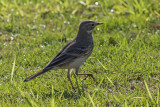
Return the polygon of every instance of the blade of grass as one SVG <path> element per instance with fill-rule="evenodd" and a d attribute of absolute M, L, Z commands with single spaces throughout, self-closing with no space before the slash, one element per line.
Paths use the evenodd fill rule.
<path fill-rule="evenodd" d="M 157 101 L 156 102 L 158 106 L 159 103 L 159 87 L 157 90 Z"/>
<path fill-rule="evenodd" d="M 54 98 L 52 98 L 51 103 L 51 107 L 55 107 L 55 103 Z"/>
<path fill-rule="evenodd" d="M 94 107 L 96 107 L 93 101 L 91 96 L 88 94 L 90 100 L 93 106 Z"/>
<path fill-rule="evenodd" d="M 18 89 L 23 98 L 27 101 L 30 106 L 34 107 L 38 107 L 35 101 L 31 99 L 31 96 L 27 93 L 28 94 L 24 94 L 24 93 L 18 86 Z"/>
<path fill-rule="evenodd" d="M 103 77 L 102 79 L 98 85 L 97 88 L 99 88 L 102 83 L 104 79 Z M 95 91 L 92 96 L 92 99 L 94 97 L 96 92 L 97 92 L 97 90 L 93 90 Z"/>
<path fill-rule="evenodd" d="M 28 104 L 29 106 L 34 107 L 38 107 L 37 103 L 33 100 L 35 99 L 32 99 L 30 94 L 25 92 L 20 89 L 20 87 L 18 87 L 18 83 L 15 82 L 13 83 L 15 88 L 17 89 L 15 90 L 19 90 L 18 91 L 22 97 Z M 34 95 L 32 89 L 31 92 L 32 90 L 32 95 Z M 37 98 L 38 98 L 38 97 L 37 96 Z M 38 102 L 38 99 L 37 100 Z"/>
<path fill-rule="evenodd" d="M 15 67 L 16 57 L 15 56 L 12 69 L 11 76 L 11 84 L 13 80 L 13 78 Z"/>
<path fill-rule="evenodd" d="M 147 84 L 145 80 L 144 81 L 145 85 L 149 96 L 152 102 L 154 102 L 153 98 L 151 94 Z"/>
<path fill-rule="evenodd" d="M 125 98 L 124 107 L 127 107 L 127 100 Z"/>
<path fill-rule="evenodd" d="M 52 86 L 52 96 L 53 98 L 54 89 L 53 88 L 53 84 Z"/>
<path fill-rule="evenodd" d="M 148 101 L 146 101 L 146 107 L 150 107 L 148 103 Z"/>
<path fill-rule="evenodd" d="M 102 67 L 106 70 L 108 69 L 97 59 L 97 60 Z M 115 86 L 111 80 L 107 75 L 106 77 L 110 83 L 114 86 Z"/>
<path fill-rule="evenodd" d="M 59 96 L 59 101 L 63 101 L 61 100 L 64 92 L 65 91 L 62 91 L 62 92 Z"/>
<path fill-rule="evenodd" d="M 116 101 L 120 103 L 120 99 L 114 95 L 112 96 L 114 97 Z"/>

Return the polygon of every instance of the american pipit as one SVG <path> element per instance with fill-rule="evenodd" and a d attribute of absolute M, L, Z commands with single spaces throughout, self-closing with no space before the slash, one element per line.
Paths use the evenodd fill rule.
<path fill-rule="evenodd" d="M 85 79 L 89 76 L 91 76 L 94 80 L 93 74 L 91 73 L 79 73 L 79 69 L 80 67 L 86 60 L 91 54 L 94 47 L 94 44 L 92 34 L 92 30 L 98 25 L 102 24 L 103 23 L 99 23 L 92 21 L 85 21 L 80 24 L 78 33 L 76 38 L 74 39 L 65 46 L 53 59 L 49 62 L 47 66 L 40 71 L 39 71 L 31 76 L 25 79 L 24 82 L 30 81 L 32 79 L 38 76 L 39 75 L 44 73 L 50 70 L 63 69 L 68 69 L 68 71 L 67 76 L 71 84 L 73 89 L 76 89 L 73 86 L 72 82 L 70 78 L 72 70 L 72 69 L 76 69 L 76 75 L 86 75 Z"/>

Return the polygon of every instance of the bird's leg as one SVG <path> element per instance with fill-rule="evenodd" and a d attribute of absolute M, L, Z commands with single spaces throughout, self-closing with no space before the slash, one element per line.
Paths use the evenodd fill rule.
<path fill-rule="evenodd" d="M 82 80 L 86 80 L 88 76 L 92 77 L 94 81 L 96 79 L 94 78 L 92 73 L 77 73 L 79 72 L 79 68 L 76 68 L 76 75 L 86 75 L 86 77 Z"/>
<path fill-rule="evenodd" d="M 67 76 L 69 81 L 70 81 L 72 88 L 72 89 L 76 90 L 75 89 L 73 86 L 72 82 L 70 78 L 72 70 L 73 69 L 68 69 Z"/>

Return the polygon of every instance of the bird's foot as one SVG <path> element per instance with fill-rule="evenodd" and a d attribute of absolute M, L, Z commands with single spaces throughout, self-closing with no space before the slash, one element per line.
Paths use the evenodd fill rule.
<path fill-rule="evenodd" d="M 94 81 L 95 79 L 93 76 L 93 74 L 87 74 L 87 76 L 82 80 L 86 80 L 89 76 L 93 78 Z"/>

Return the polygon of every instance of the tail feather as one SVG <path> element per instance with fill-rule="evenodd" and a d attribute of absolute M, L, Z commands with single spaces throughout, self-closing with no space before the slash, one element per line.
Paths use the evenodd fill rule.
<path fill-rule="evenodd" d="M 40 75 L 44 73 L 44 71 L 42 70 L 40 71 L 39 71 L 36 73 L 25 79 L 23 82 L 27 82 Z"/>

